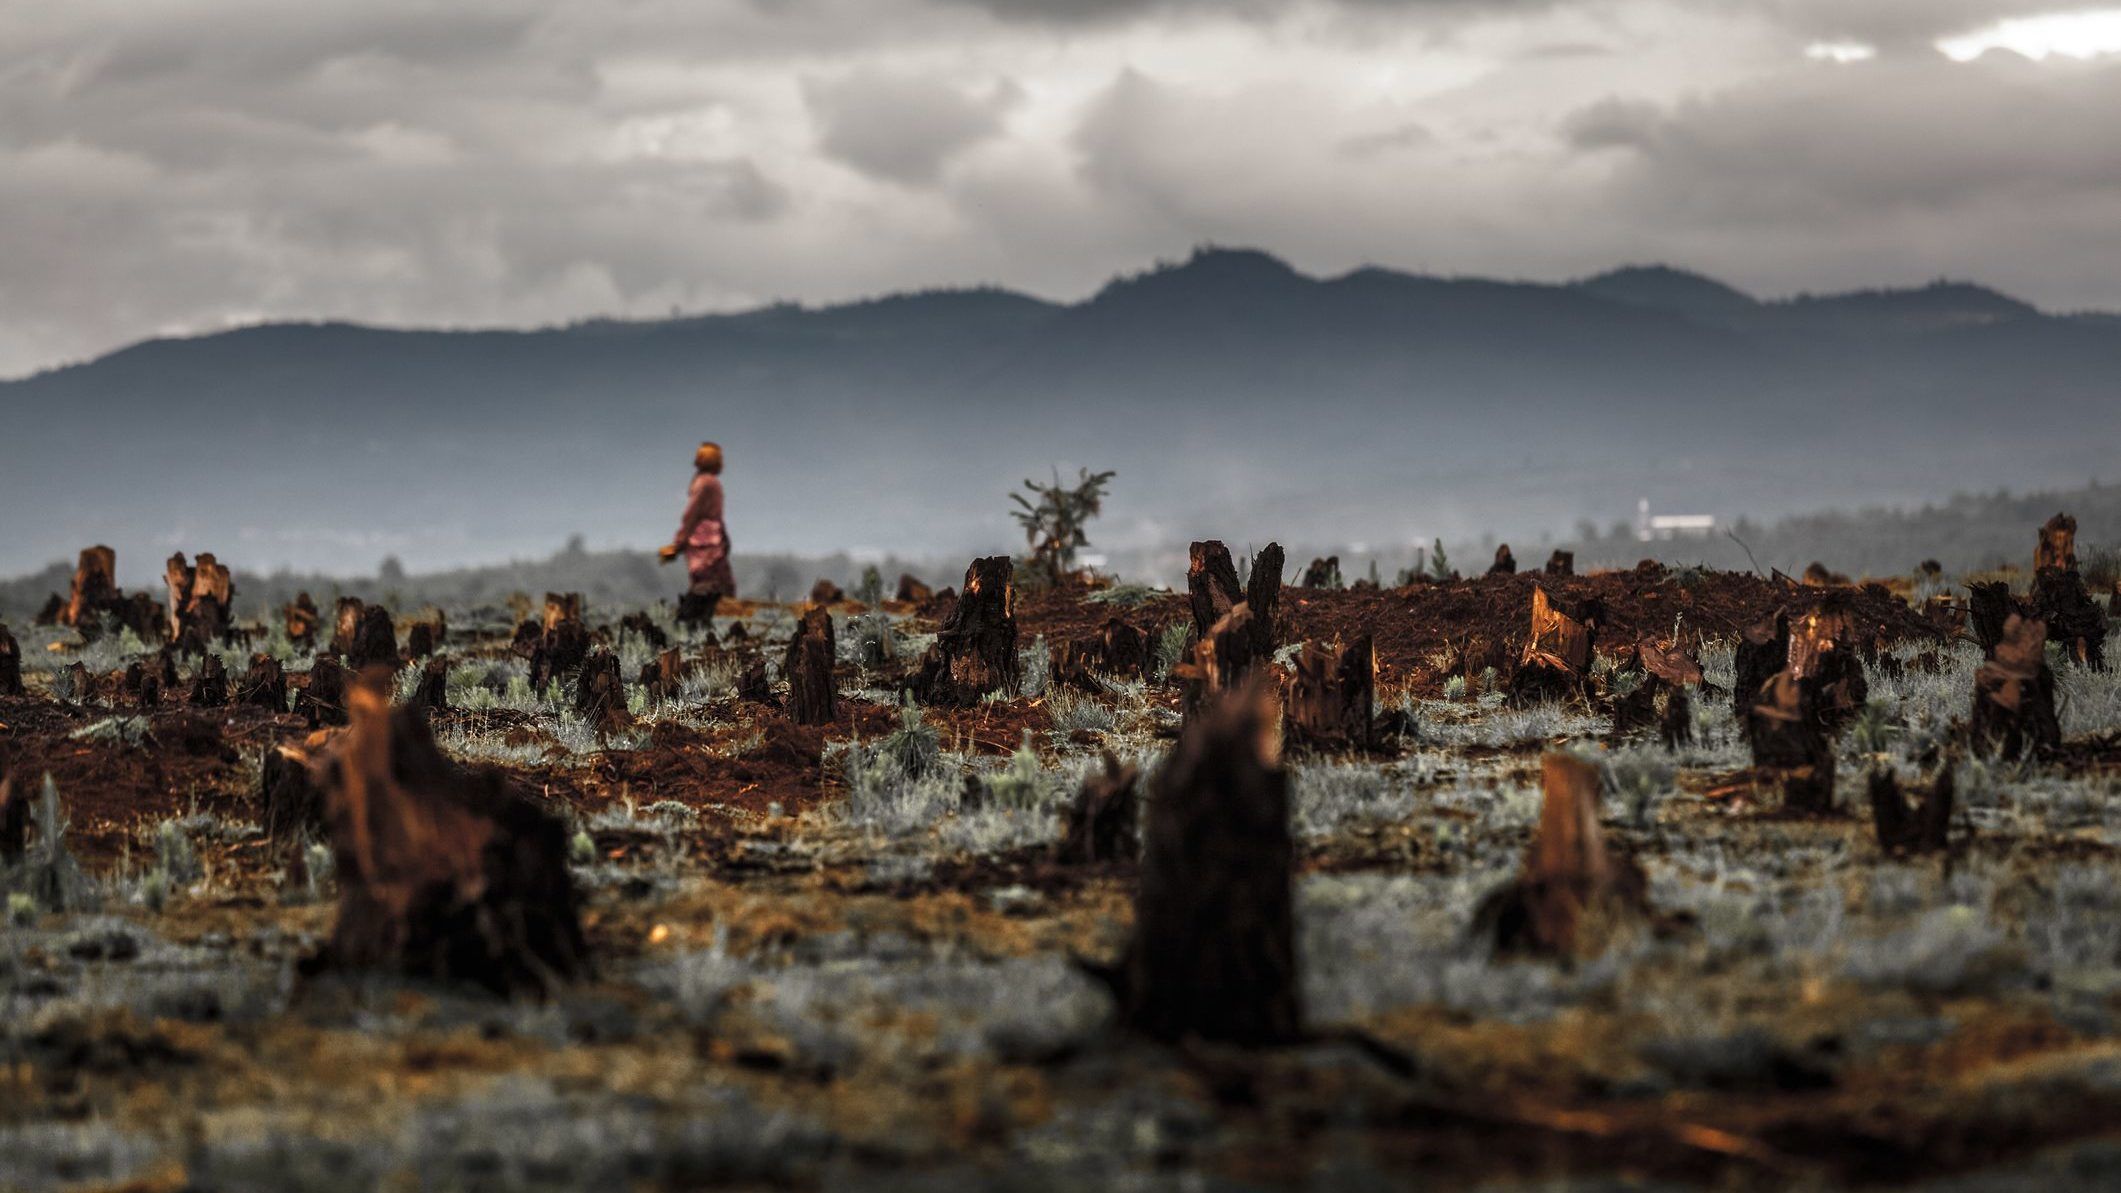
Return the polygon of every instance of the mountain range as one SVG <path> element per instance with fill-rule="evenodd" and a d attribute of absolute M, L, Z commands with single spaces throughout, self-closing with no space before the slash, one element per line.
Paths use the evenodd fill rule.
<path fill-rule="evenodd" d="M 424 569 L 543 553 L 578 532 L 594 547 L 661 542 L 673 528 L 697 439 L 726 445 L 731 535 L 737 549 L 970 554 L 1015 545 L 1005 495 L 1023 479 L 1084 466 L 1118 470 L 1098 541 L 1136 549 L 1193 537 L 1376 544 L 1549 530 L 1631 516 L 1640 498 L 1660 509 L 1763 517 L 1844 504 L 1923 500 L 1961 488 L 2074 484 L 2101 473 L 2121 421 L 2121 318 L 2047 311 L 1965 282 L 1762 301 L 1713 279 L 1661 266 L 1631 267 L 1563 285 L 1430 276 L 1373 268 L 1314 278 L 1261 251 L 1213 248 L 1112 281 L 1086 300 L 1062 304 L 994 288 L 923 291 L 846 304 L 515 331 L 386 329 L 341 323 L 284 323 L 140 343 L 92 361 L 0 383 L 12 448 L 0 482 L 9 530 L 0 539 L 0 573 L 29 570 L 97 541 L 119 548 L 122 576 L 144 581 L 171 550 L 210 550 L 243 566 L 369 572 L 387 555 Z"/>

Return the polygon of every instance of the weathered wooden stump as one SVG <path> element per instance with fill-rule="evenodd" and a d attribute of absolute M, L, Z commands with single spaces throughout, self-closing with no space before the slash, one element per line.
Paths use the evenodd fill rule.
<path fill-rule="evenodd" d="M 408 661 L 417 661 L 429 658 L 434 654 L 436 645 L 433 628 L 429 623 L 417 622 L 408 627 L 405 650 L 405 656 Z"/>
<path fill-rule="evenodd" d="M 1574 554 L 1568 550 L 1555 549 L 1551 554 L 1543 569 L 1545 574 L 1551 576 L 1568 577 L 1574 575 Z"/>
<path fill-rule="evenodd" d="M 0 778 L 0 865 L 12 865 L 20 862 L 27 852 L 31 821 L 30 809 L 31 799 L 28 791 L 16 792 L 13 775 Z"/>
<path fill-rule="evenodd" d="M 334 630 L 330 645 L 330 653 L 344 659 L 352 650 L 362 627 L 366 605 L 357 597 L 341 597 L 336 601 L 334 617 Z"/>
<path fill-rule="evenodd" d="M 261 821 L 267 839 L 277 845 L 295 844 L 325 834 L 325 792 L 330 785 L 329 770 L 336 760 L 330 745 L 342 735 L 344 730 L 325 730 L 314 733 L 302 744 L 280 744 L 266 752 L 261 770 L 260 791 Z"/>
<path fill-rule="evenodd" d="M 2061 644 L 2071 659 L 2093 669 L 2104 669 L 2103 646 L 2107 631 L 2108 613 L 2096 603 L 2075 564 L 2074 539 L 2075 521 L 2060 513 L 2044 527 L 2037 558 L 2044 561 L 2039 567 L 2022 611 L 2047 623 L 2049 640 Z"/>
<path fill-rule="evenodd" d="M 1598 626 L 1605 616 L 1602 604 L 1594 598 L 1565 604 L 1550 595 L 1543 585 L 1534 584 L 1530 618 L 1530 635 L 1511 676 L 1508 693 L 1514 702 L 1580 699 L 1587 694 Z"/>
<path fill-rule="evenodd" d="M 59 625 L 64 617 L 68 602 L 55 593 L 51 593 L 45 605 L 33 617 L 33 625 L 40 627 L 47 627 Z"/>
<path fill-rule="evenodd" d="M 53 685 L 53 692 L 59 699 L 78 705 L 92 703 L 97 695 L 93 678 L 83 663 L 77 661 L 60 670 Z"/>
<path fill-rule="evenodd" d="M 1064 834 L 1052 851 L 1052 859 L 1063 864 L 1090 864 L 1130 860 L 1139 854 L 1138 814 L 1138 767 L 1122 763 L 1108 751 L 1103 757 L 1103 772 L 1086 777 L 1068 813 Z"/>
<path fill-rule="evenodd" d="M 1280 545 L 1271 542 L 1254 557 L 1246 588 L 1245 602 L 1249 609 L 1254 654 L 1261 659 L 1271 659 L 1280 645 L 1280 600 L 1285 562 L 1284 550 Z"/>
<path fill-rule="evenodd" d="M 2048 570 L 2055 570 L 2073 572 L 2077 570 L 2077 559 L 2074 547 L 2077 524 L 2075 518 L 2066 513 L 2059 512 L 2041 526 L 2034 561 L 2035 573 Z"/>
<path fill-rule="evenodd" d="M 1301 998 L 1295 951 L 1288 782 L 1280 757 L 1278 726 L 1281 719 L 1270 682 L 1261 677 L 1218 703 L 1190 727 L 1156 779 L 1155 795 L 1147 807 L 1134 932 L 1122 968 L 1122 1018 L 1130 1028 L 1156 1039 L 1173 1041 L 1192 1037 L 1241 1045 L 1265 1045 L 1294 1040 L 1302 1030 Z"/>
<path fill-rule="evenodd" d="M 339 892 L 338 916 L 329 943 L 306 967 L 311 970 L 374 970 L 474 984 L 499 994 L 548 993 L 591 968 L 567 863 L 567 837 L 562 823 L 515 790 L 498 770 L 461 768 L 439 753 L 418 710 L 389 708 L 390 673 L 380 668 L 367 671 L 349 694 L 353 725 L 338 745 L 325 806 Z"/>
<path fill-rule="evenodd" d="M 1930 789 L 1914 806 L 1910 805 L 1891 771 L 1874 771 L 1869 778 L 1869 794 L 1878 841 L 1884 852 L 1897 855 L 1940 852 L 1947 850 L 1954 802 L 1954 784 L 1951 765 L 1947 764 L 1940 768 Z"/>
<path fill-rule="evenodd" d="M 777 707 L 779 702 L 773 691 L 766 662 L 762 657 L 752 657 L 737 676 L 736 691 L 738 699 L 744 702 Z"/>
<path fill-rule="evenodd" d="M 399 661 L 399 653 L 392 616 L 387 608 L 377 605 L 362 609 L 359 623 L 344 656 L 349 669 L 359 672 L 369 666 L 379 664 L 395 667 Z"/>
<path fill-rule="evenodd" d="M 1475 932 L 1491 940 L 1499 951 L 1581 959 L 1596 956 L 1648 919 L 1647 877 L 1633 861 L 1607 847 L 1597 816 L 1601 782 L 1597 767 L 1584 759 L 1552 752 L 1543 759 L 1543 803 L 1539 823 L 1519 877 L 1485 900 L 1474 916 Z"/>
<path fill-rule="evenodd" d="M 598 647 L 586 656 L 576 675 L 573 702 L 575 714 L 601 731 L 608 732 L 631 722 L 628 706 L 618 659 L 610 650 Z"/>
<path fill-rule="evenodd" d="M 668 636 L 647 612 L 636 612 L 623 616 L 619 625 L 619 639 L 622 645 L 628 636 L 637 637 L 651 649 L 659 652 L 669 648 Z"/>
<path fill-rule="evenodd" d="M 909 573 L 902 573 L 898 580 L 895 595 L 896 601 L 918 605 L 925 604 L 934 598 L 933 589 Z"/>
<path fill-rule="evenodd" d="M 2046 626 L 2037 619 L 2012 614 L 2006 623 L 2001 641 L 1976 673 L 1969 731 L 1975 748 L 2013 759 L 2027 753 L 2049 755 L 2060 747 L 2062 736 L 2054 705 L 2055 679 L 2045 660 Z"/>
<path fill-rule="evenodd" d="M 296 692 L 293 709 L 294 714 L 305 719 L 312 730 L 329 725 L 343 725 L 347 723 L 346 687 L 346 673 L 336 660 L 328 655 L 319 655 L 313 662 L 305 685 Z"/>
<path fill-rule="evenodd" d="M 1766 683 L 1786 667 L 1788 661 L 1790 630 L 1787 613 L 1779 610 L 1774 616 L 1744 629 L 1735 645 L 1734 661 L 1733 716 L 1742 724 L 1747 723 Z"/>
<path fill-rule="evenodd" d="M 421 674 L 407 700 L 407 705 L 424 713 L 447 711 L 450 707 L 447 692 L 450 663 L 446 657 L 428 657 L 422 666 Z"/>
<path fill-rule="evenodd" d="M 1507 543 L 1498 545 L 1491 566 L 1488 570 L 1488 575 L 1508 575 L 1517 573 L 1517 564 Z"/>
<path fill-rule="evenodd" d="M 534 689 L 543 690 L 548 684 L 572 674 L 583 665 L 590 652 L 592 637 L 582 617 L 583 602 L 580 593 L 555 594 L 547 593 L 544 611 L 535 637 L 529 641 L 530 682 Z M 519 626 L 517 642 L 522 643 L 526 635 Z"/>
<path fill-rule="evenodd" d="M 1694 736 L 1691 703 L 1685 687 L 1665 685 L 1664 700 L 1659 719 L 1659 739 L 1667 750 L 1676 750 L 1693 742 Z"/>
<path fill-rule="evenodd" d="M 1364 635 L 1338 651 L 1313 641 L 1304 642 L 1287 688 L 1286 727 L 1289 740 L 1319 750 L 1369 750 L 1374 744 L 1376 662 L 1372 637 Z"/>
<path fill-rule="evenodd" d="M 59 617 L 59 623 L 78 630 L 86 626 L 93 628 L 96 618 L 122 599 L 115 582 L 115 551 L 108 546 L 98 545 L 83 549 L 80 553 L 72 579 L 70 597 Z"/>
<path fill-rule="evenodd" d="M 1007 555 L 976 559 L 966 573 L 963 592 L 940 627 L 935 643 L 924 656 L 909 685 L 916 699 L 924 704 L 969 707 L 991 692 L 1014 692 L 1018 683 L 1020 663 L 1017 647 L 1017 629 L 1013 614 L 1013 562 Z"/>
<path fill-rule="evenodd" d="M 276 714 L 287 712 L 287 682 L 282 667 L 270 654 L 254 653 L 245 674 L 237 688 L 237 703 L 266 709 Z"/>
<path fill-rule="evenodd" d="M 1343 586 L 1339 560 L 1336 555 L 1312 560 L 1303 573 L 1298 586 L 1307 589 L 1337 589 Z"/>
<path fill-rule="evenodd" d="M 21 659 L 19 643 L 4 623 L 0 623 L 0 696 L 24 696 L 26 690 L 21 675 Z"/>
<path fill-rule="evenodd" d="M 168 596 L 167 637 L 188 653 L 202 653 L 213 643 L 226 641 L 230 633 L 230 612 L 233 601 L 233 586 L 229 569 L 219 564 L 212 553 L 200 553 L 195 564 L 189 563 L 182 551 L 172 555 L 165 565 L 165 584 Z"/>
<path fill-rule="evenodd" d="M 1101 645 L 1097 640 L 1080 639 L 1048 645 L 1049 684 L 1067 687 L 1094 694 L 1105 690 L 1098 677 L 1104 669 Z"/>
<path fill-rule="evenodd" d="M 189 704 L 200 707 L 219 707 L 229 703 L 229 685 L 225 666 L 217 654 L 210 651 L 201 656 L 189 694 Z"/>
<path fill-rule="evenodd" d="M 316 644 L 316 638 L 322 615 L 308 592 L 299 592 L 294 602 L 283 607 L 282 613 L 285 632 L 291 643 L 300 648 L 313 651 Z"/>
<path fill-rule="evenodd" d="M 1185 661 L 1173 668 L 1173 676 L 1184 682 L 1182 709 L 1189 721 L 1220 702 L 1225 695 L 1237 689 L 1258 666 L 1272 657 L 1260 655 L 1249 602 L 1238 602 L 1192 646 Z"/>
<path fill-rule="evenodd" d="M 582 595 L 578 592 L 560 593 L 546 592 L 541 617 L 542 628 L 549 632 L 563 622 L 583 622 L 585 605 Z"/>
<path fill-rule="evenodd" d="M 829 605 L 839 603 L 845 600 L 845 594 L 841 587 L 826 578 L 819 578 L 810 590 L 809 599 L 810 603 L 818 605 Z"/>
<path fill-rule="evenodd" d="M 722 596 L 718 593 L 693 593 L 689 592 L 681 595 L 674 614 L 674 620 L 679 626 L 711 629 Z"/>
<path fill-rule="evenodd" d="M 1231 607 L 1246 600 L 1245 588 L 1240 582 L 1228 548 L 1219 540 L 1192 542 L 1189 549 L 1188 592 L 1196 639 L 1205 637 L 1214 625 L 1227 615 Z"/>
<path fill-rule="evenodd" d="M 1800 682 L 1787 668 L 1775 674 L 1756 694 L 1746 721 L 1748 741 L 1756 767 L 1775 780 L 1782 789 L 1785 806 L 1791 810 L 1817 813 L 1832 811 L 1835 786 L 1835 770 L 1832 746 L 1819 714 L 1820 690 L 1816 683 Z"/>
<path fill-rule="evenodd" d="M 2004 636 L 2006 623 L 2012 615 L 2023 612 L 2014 598 L 2006 581 L 1975 582 L 1969 585 L 1968 619 L 1976 640 L 1986 655 L 1992 655 Z"/>
<path fill-rule="evenodd" d="M 1830 736 L 1839 732 L 1861 709 L 1867 700 L 1868 686 L 1859 655 L 1854 646 L 1855 625 L 1838 593 L 1810 612 L 1792 622 L 1786 670 L 1811 691 L 1808 697 L 1822 729 Z"/>
<path fill-rule="evenodd" d="M 1112 675 L 1127 677 L 1139 677 L 1146 673 L 1150 660 L 1150 647 L 1147 635 L 1138 627 L 1117 617 L 1108 619 L 1100 634 L 1100 646 L 1105 670 Z"/>
<path fill-rule="evenodd" d="M 836 717 L 836 685 L 834 675 L 836 652 L 835 631 L 829 611 L 821 604 L 803 614 L 784 657 L 784 669 L 789 689 L 788 712 L 791 719 L 800 725 L 820 725 L 832 723 Z M 1012 645 L 1014 629 L 1010 626 Z"/>
<path fill-rule="evenodd" d="M 682 693 L 684 681 L 691 669 L 685 662 L 678 648 L 668 648 L 660 652 L 654 661 L 643 664 L 639 679 L 650 701 L 659 703 L 677 699 Z"/>

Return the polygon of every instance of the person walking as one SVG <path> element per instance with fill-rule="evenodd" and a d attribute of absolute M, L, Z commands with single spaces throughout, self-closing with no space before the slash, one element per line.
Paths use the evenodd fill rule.
<path fill-rule="evenodd" d="M 665 564 L 684 554 L 690 585 L 678 608 L 679 623 L 709 624 L 721 599 L 734 596 L 736 588 L 729 559 L 729 542 L 724 519 L 724 494 L 720 476 L 723 466 L 722 448 L 714 442 L 702 442 L 695 455 L 695 469 L 676 537 L 658 553 Z"/>

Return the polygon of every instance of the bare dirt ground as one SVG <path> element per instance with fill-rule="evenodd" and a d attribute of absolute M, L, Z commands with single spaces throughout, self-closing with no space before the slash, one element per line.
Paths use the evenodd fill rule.
<path fill-rule="evenodd" d="M 40 821 L 32 858 L 10 869 L 0 948 L 0 1189 L 1142 1188 L 1303 1187 L 2114 1188 L 2121 1173 L 2121 677 L 2055 661 L 2066 749 L 2044 762 L 1985 759 L 1962 745 L 1979 648 L 1941 632 L 1884 588 L 1847 590 L 1871 657 L 1869 703 L 1835 744 L 1840 812 L 1792 816 L 1756 770 L 1727 696 L 1696 695 L 1687 746 L 1614 736 L 1602 702 L 1512 703 L 1504 695 L 1537 584 L 1604 603 L 1598 682 L 1618 691 L 1620 653 L 1644 636 L 1695 646 L 1710 686 L 1730 688 L 1735 634 L 1777 610 L 1810 610 L 1827 590 L 1742 576 L 1651 568 L 1578 578 L 1498 577 L 1379 590 L 1283 590 L 1283 643 L 1375 636 L 1380 708 L 1401 730 L 1365 755 L 1290 752 L 1304 1041 L 1271 1049 L 1149 1042 L 1123 1030 L 1104 978 L 1131 934 L 1137 863 L 1061 864 L 1051 854 L 1074 794 L 1108 751 L 1153 773 L 1180 731 L 1180 685 L 1169 676 L 1190 623 L 1184 596 L 1121 588 L 1019 592 L 1020 688 L 968 708 L 909 707 L 899 694 L 946 606 L 836 604 L 838 714 L 822 727 L 736 693 L 745 667 L 762 656 L 774 687 L 800 608 L 746 603 L 705 634 L 656 617 L 690 669 L 681 689 L 660 700 L 632 681 L 656 652 L 616 628 L 625 609 L 589 609 L 588 622 L 621 658 L 630 723 L 593 725 L 575 715 L 568 685 L 534 691 L 505 616 L 450 610 L 448 709 L 430 718 L 446 754 L 498 767 L 565 820 L 595 973 L 545 999 L 513 999 L 382 975 L 298 976 L 333 925 L 331 854 L 318 840 L 269 841 L 261 801 L 266 752 L 310 734 L 300 718 L 253 708 L 129 704 L 116 680 L 142 643 L 18 626 L 29 695 L 0 698 L 0 764 L 17 794 L 55 790 L 65 829 Z M 1475 907 L 1517 871 L 1539 815 L 1541 756 L 1560 749 L 1597 763 L 1606 838 L 1646 870 L 1652 915 L 1596 956 L 1560 960 L 1502 954 L 1473 928 Z M 1874 770 L 1922 786 L 1950 769 L 1959 804 L 1950 850 L 1912 859 L 1880 850 L 1863 792 Z M 1047 647 L 1094 635 L 1115 615 L 1145 631 L 1157 657 L 1145 677 L 1066 687 L 1052 678 Z M 226 656 L 237 677 L 256 648 L 281 658 L 298 687 L 313 658 L 274 630 Z M 95 684 L 76 692 L 62 669 L 79 660 Z M 58 843 L 79 873 L 36 851 Z"/>

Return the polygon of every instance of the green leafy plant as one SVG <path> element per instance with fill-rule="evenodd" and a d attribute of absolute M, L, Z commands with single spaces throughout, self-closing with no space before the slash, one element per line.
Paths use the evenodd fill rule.
<path fill-rule="evenodd" d="M 1032 498 L 1013 492 L 1011 498 L 1019 508 L 1011 514 L 1023 529 L 1032 551 L 1029 565 L 1052 583 L 1073 569 L 1078 550 L 1088 545 L 1085 527 L 1089 520 L 1100 514 L 1106 487 L 1115 473 L 1109 470 L 1095 473 L 1080 468 L 1077 483 L 1071 487 L 1063 484 L 1056 469 L 1051 485 L 1043 485 L 1027 478 L 1022 485 Z"/>

